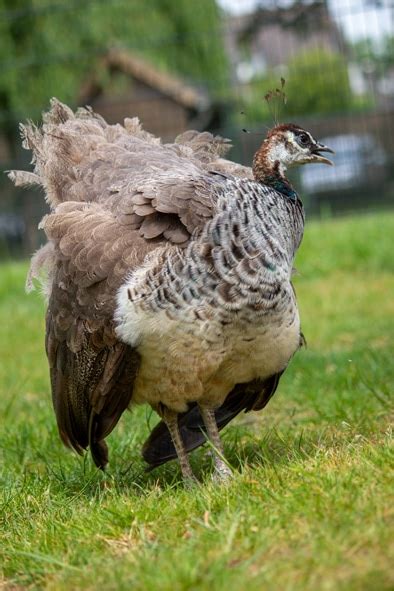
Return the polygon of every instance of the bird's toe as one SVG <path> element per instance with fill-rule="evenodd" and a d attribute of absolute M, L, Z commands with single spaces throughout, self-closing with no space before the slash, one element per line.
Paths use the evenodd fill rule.
<path fill-rule="evenodd" d="M 220 463 L 215 465 L 215 469 L 212 476 L 212 480 L 215 482 L 220 483 L 228 482 L 232 479 L 233 475 L 233 473 L 231 469 L 223 462 Z"/>

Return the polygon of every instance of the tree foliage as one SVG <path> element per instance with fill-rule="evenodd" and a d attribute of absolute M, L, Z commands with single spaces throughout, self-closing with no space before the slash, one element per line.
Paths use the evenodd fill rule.
<path fill-rule="evenodd" d="M 226 62 L 219 26 L 219 13 L 214 0 L 199 0 L 198 4 L 185 0 L 113 0 L 51 0 L 0 0 L 0 125 L 4 129 L 7 124 L 28 116 L 36 117 L 52 95 L 73 104 L 84 78 L 94 68 L 98 57 L 112 46 L 127 48 L 150 60 L 158 66 L 180 74 L 191 81 L 202 82 L 214 89 L 223 88 L 226 82 Z"/>
<path fill-rule="evenodd" d="M 298 55 L 289 63 L 288 82 L 287 90 L 289 99 L 288 110 L 289 114 L 309 114 L 318 113 L 322 114 L 345 111 L 351 106 L 352 98 L 348 75 L 347 65 L 344 57 L 339 54 L 320 49 L 310 52 L 306 52 Z"/>
<path fill-rule="evenodd" d="M 346 61 L 342 55 L 319 48 L 313 51 L 298 53 L 287 65 L 286 72 L 283 74 L 286 80 L 285 90 L 287 97 L 287 103 L 280 108 L 286 119 L 290 116 L 305 116 L 315 114 L 324 114 L 347 111 L 352 105 L 352 96 L 349 81 Z M 270 111 L 264 100 L 264 96 L 269 90 L 278 86 L 281 74 L 271 70 L 266 76 L 252 83 L 252 98 L 247 110 L 249 118 L 259 119 L 263 116 L 270 117 Z"/>
<path fill-rule="evenodd" d="M 362 39 L 354 43 L 352 47 L 353 59 L 365 70 L 374 70 L 378 76 L 384 76 L 390 68 L 394 67 L 394 36 L 386 35 L 384 38 L 379 40 L 379 43 L 374 42 L 371 38 Z"/>

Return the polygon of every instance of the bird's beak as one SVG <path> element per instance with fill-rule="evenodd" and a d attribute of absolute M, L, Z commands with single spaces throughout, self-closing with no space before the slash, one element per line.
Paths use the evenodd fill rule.
<path fill-rule="evenodd" d="M 316 143 L 311 149 L 311 158 L 310 162 L 321 163 L 323 163 L 329 165 L 334 165 L 334 163 L 330 160 L 321 155 L 322 152 L 328 152 L 333 154 L 336 152 L 330 148 L 324 145 L 317 142 Z"/>

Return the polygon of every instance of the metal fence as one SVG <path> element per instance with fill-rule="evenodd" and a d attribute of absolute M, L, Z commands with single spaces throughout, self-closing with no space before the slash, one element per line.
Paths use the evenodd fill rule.
<path fill-rule="evenodd" d="M 263 106 L 264 83 L 284 77 L 291 86 L 293 68 L 300 56 L 299 64 L 319 52 L 340 57 L 341 71 L 345 68 L 352 101 L 343 107 L 330 109 L 322 102 L 321 110 L 311 90 L 318 78 L 332 85 L 331 96 L 343 91 L 343 84 L 337 78 L 339 70 L 330 69 L 328 61 L 305 71 L 301 93 L 310 96 L 310 103 L 298 113 L 287 114 L 285 107 L 280 115 L 281 120 L 295 120 L 336 150 L 335 168 L 306 167 L 295 174 L 294 182 L 302 195 L 309 213 L 315 215 L 330 215 L 392 207 L 394 202 L 394 55 L 390 56 L 390 42 L 394 37 L 394 8 L 392 0 L 343 0 L 282 2 L 251 2 L 219 0 L 222 12 L 217 29 L 207 28 L 160 41 L 167 49 L 172 43 L 177 52 L 187 51 L 198 35 L 219 35 L 223 40 L 227 65 L 226 80 L 206 81 L 203 70 L 187 80 L 175 71 L 163 76 L 153 58 L 148 69 L 138 74 L 131 67 L 121 75 L 136 77 L 122 96 L 106 93 L 95 99 L 95 71 L 87 82 L 87 88 L 93 88 L 92 101 L 97 110 L 133 117 L 143 107 L 144 127 L 148 130 L 160 130 L 166 100 L 166 139 L 188 126 L 212 131 L 231 138 L 234 146 L 230 158 L 248 165 L 262 137 L 241 131 L 245 127 L 244 114 L 247 110 L 247 125 L 251 132 L 260 132 L 273 125 L 273 118 Z M 0 174 L 0 256 L 20 256 L 32 252 L 44 240 L 36 227 L 46 208 L 42 194 L 15 189 L 4 174 Z M 9 136 L 0 133 L 0 166 L 2 170 L 29 167 L 29 156 L 14 144 L 11 150 L 7 143 Z M 34 26 L 34 17 L 50 6 L 57 15 L 60 8 L 77 10 L 75 3 L 46 5 L 39 10 L 26 1 L 26 8 L 0 12 L 0 25 L 8 20 L 21 22 L 28 17 Z M 20 58 L 0 65 L 22 76 L 25 69 L 36 65 Z M 18 121 L 3 108 L 0 116 L 17 135 Z M 92 69 L 103 67 L 103 47 L 92 55 Z M 75 62 L 77 54 L 59 56 L 57 60 Z M 75 106 L 89 96 L 82 92 L 74 100 Z M 47 104 L 36 105 L 36 119 Z M 241 9 L 246 4 L 254 12 L 245 14 Z M 134 52 L 139 49 L 130 43 L 126 51 Z M 48 55 L 48 68 L 54 64 Z M 259 91 L 261 103 L 261 117 L 259 113 Z M 98 11 L 102 1 L 96 0 Z M 133 97 L 139 87 L 141 93 Z"/>

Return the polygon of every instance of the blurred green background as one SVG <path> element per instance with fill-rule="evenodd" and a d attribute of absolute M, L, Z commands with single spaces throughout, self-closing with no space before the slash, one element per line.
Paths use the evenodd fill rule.
<path fill-rule="evenodd" d="M 73 106 L 89 104 L 112 123 L 121 122 L 127 116 L 139 115 L 146 129 L 169 141 L 187 128 L 206 129 L 230 137 L 235 145 L 230 158 L 248 164 L 265 131 L 277 121 L 297 121 L 336 149 L 336 167 L 330 171 L 319 167 L 297 171 L 295 180 L 310 214 L 321 216 L 390 207 L 394 204 L 394 63 L 393 0 L 219 0 L 200 0 L 197 4 L 186 0 L 146 0 L 142 6 L 140 0 L 57 0 L 0 0 L 0 170 L 29 167 L 29 155 L 21 149 L 17 123 L 30 118 L 38 122 L 51 97 L 55 96 Z M 14 188 L 4 174 L 0 176 L 0 257 L 23 256 L 35 250 L 44 239 L 37 230 L 37 224 L 45 210 L 42 198 Z M 287 103 L 267 106 L 263 95 L 278 86 L 281 77 L 286 78 Z"/>

